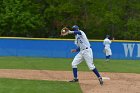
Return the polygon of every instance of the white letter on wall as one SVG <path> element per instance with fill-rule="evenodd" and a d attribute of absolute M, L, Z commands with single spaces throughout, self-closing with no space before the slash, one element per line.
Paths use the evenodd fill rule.
<path fill-rule="evenodd" d="M 140 44 L 137 44 L 138 48 L 137 52 L 138 50 L 138 53 L 137 57 L 140 57 Z"/>
<path fill-rule="evenodd" d="M 135 44 L 123 44 L 125 53 L 126 58 L 128 55 L 128 51 L 131 58 L 132 57 Z"/>

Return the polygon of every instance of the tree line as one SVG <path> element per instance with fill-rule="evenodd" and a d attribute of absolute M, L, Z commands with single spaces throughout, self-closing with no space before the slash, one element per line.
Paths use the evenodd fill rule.
<path fill-rule="evenodd" d="M 119 39 L 139 40 L 140 38 L 140 0 L 0 0 L 0 36 L 7 36 L 28 37 L 40 37 L 46 38 L 50 37 L 53 38 L 62 38 L 58 35 L 60 35 L 60 31 L 64 26 L 68 26 L 70 27 L 76 24 L 77 25 L 87 34 L 88 38 L 93 39 L 103 39 L 107 34 L 111 36 L 112 38 Z M 66 37 L 64 38 L 73 38 L 71 35 Z"/>

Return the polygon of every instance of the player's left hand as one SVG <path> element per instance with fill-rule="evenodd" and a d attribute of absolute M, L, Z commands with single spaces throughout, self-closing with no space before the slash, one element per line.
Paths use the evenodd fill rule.
<path fill-rule="evenodd" d="M 61 36 L 65 36 L 69 34 L 69 28 L 65 27 L 61 30 Z"/>
<path fill-rule="evenodd" d="M 76 49 L 72 49 L 71 52 L 73 53 L 78 51 Z"/>
<path fill-rule="evenodd" d="M 103 49 L 103 53 L 106 53 L 106 51 L 107 50 Z"/>

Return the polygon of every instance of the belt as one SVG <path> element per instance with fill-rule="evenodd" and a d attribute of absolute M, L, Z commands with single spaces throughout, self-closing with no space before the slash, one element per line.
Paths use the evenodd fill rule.
<path fill-rule="evenodd" d="M 89 47 L 84 48 L 86 49 L 81 49 L 84 50 L 89 49 Z"/>

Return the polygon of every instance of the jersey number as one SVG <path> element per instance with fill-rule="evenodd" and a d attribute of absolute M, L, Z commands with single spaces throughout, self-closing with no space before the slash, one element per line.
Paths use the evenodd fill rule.
<path fill-rule="evenodd" d="M 77 39 L 77 43 L 78 41 L 82 44 L 83 43 L 81 39 L 80 38 L 79 36 Z"/>

